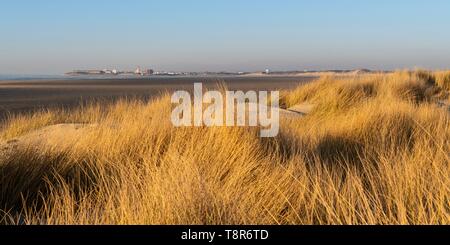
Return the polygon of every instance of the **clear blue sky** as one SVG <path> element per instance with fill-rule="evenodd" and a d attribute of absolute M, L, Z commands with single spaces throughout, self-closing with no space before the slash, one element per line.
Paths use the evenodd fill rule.
<path fill-rule="evenodd" d="M 274 69 L 328 69 L 361 68 L 383 69 L 423 67 L 428 68 L 450 68 L 450 0 L 368 0 L 362 1 L 348 0 L 170 0 L 23 0 L 2 0 L 0 7 L 0 74 L 56 74 L 75 69 L 114 67 L 127 70 L 138 65 L 157 69 L 182 71 L 261 70 L 267 67 Z"/>

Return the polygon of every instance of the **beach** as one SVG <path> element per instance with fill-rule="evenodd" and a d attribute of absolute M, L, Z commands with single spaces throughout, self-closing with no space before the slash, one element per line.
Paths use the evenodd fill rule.
<path fill-rule="evenodd" d="M 88 101 L 114 101 L 121 98 L 136 98 L 148 100 L 167 92 L 173 92 L 179 90 L 183 90 L 192 91 L 194 82 L 202 82 L 205 88 L 215 88 L 219 84 L 224 84 L 231 90 L 241 90 L 245 91 L 252 90 L 258 91 L 263 90 L 284 90 L 294 88 L 300 84 L 312 81 L 315 77 L 272 76 L 264 77 L 247 77 L 229 76 L 227 77 L 158 77 L 127 79 L 86 79 L 30 80 L 8 81 L 0 81 L 0 120 L 5 118 L 9 114 L 24 113 L 31 112 L 42 109 L 61 108 L 72 108 Z"/>

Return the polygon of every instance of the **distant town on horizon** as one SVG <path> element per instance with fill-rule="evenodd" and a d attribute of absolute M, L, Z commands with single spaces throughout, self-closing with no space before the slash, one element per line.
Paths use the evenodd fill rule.
<path fill-rule="evenodd" d="M 65 75 L 72 76 L 118 76 L 123 75 L 127 76 L 131 75 L 138 76 L 190 76 L 213 75 L 231 75 L 235 76 L 256 75 L 297 75 L 317 73 L 353 73 L 357 74 L 374 73 L 385 73 L 392 72 L 389 70 L 373 70 L 362 68 L 364 69 L 336 69 L 326 70 L 328 69 L 320 70 L 272 70 L 267 68 L 261 71 L 244 71 L 236 72 L 228 71 L 212 72 L 208 71 L 202 72 L 189 72 L 167 71 L 155 71 L 154 69 L 146 68 L 142 69 L 139 65 L 135 70 L 131 71 L 130 70 L 108 69 L 99 69 L 77 70 L 70 71 L 65 73 Z"/>

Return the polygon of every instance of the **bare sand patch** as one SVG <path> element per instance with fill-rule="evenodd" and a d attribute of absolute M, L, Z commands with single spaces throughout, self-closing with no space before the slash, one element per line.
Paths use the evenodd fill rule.
<path fill-rule="evenodd" d="M 310 103 L 306 103 L 299 104 L 291 107 L 286 110 L 292 112 L 302 115 L 305 115 L 310 114 L 313 109 L 314 109 L 315 105 Z"/>
<path fill-rule="evenodd" d="M 78 141 L 83 138 L 88 131 L 96 126 L 92 124 L 58 124 L 45 127 L 19 137 L 6 141 L 0 138 L 0 157 L 1 157 L 13 152 L 18 149 L 23 148 L 52 149 L 65 149 L 74 145 Z"/>
<path fill-rule="evenodd" d="M 278 112 L 280 119 L 287 118 L 300 118 L 310 113 L 311 110 L 308 109 L 308 105 L 306 103 L 305 105 L 301 104 L 302 105 L 297 105 L 291 108 L 287 109 L 278 108 L 266 106 L 263 105 L 264 110 L 268 112 L 273 110 L 274 112 Z M 259 109 L 261 106 L 261 104 L 255 103 L 246 103 L 246 106 L 248 106 L 249 112 L 258 113 Z M 296 111 L 295 108 L 299 108 Z M 253 109 L 257 109 L 254 112 Z M 312 109 L 312 104 L 311 107 Z"/>

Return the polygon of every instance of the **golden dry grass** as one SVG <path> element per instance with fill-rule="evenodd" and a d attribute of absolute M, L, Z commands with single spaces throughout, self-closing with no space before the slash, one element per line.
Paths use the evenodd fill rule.
<path fill-rule="evenodd" d="M 1 138 L 6 141 L 48 125 L 60 123 L 88 123 L 96 126 L 87 131 L 69 147 L 21 147 L 0 159 L 0 218 L 3 223 L 16 224 L 450 224 L 450 120 L 448 111 L 435 105 L 435 100 L 445 97 L 448 75 L 432 74 L 433 82 L 419 72 L 400 72 L 389 75 L 372 75 L 343 78 L 327 77 L 285 93 L 282 102 L 286 107 L 307 101 L 316 105 L 311 114 L 303 118 L 282 119 L 280 136 L 270 139 L 260 139 L 258 128 L 173 128 L 170 122 L 171 103 L 167 95 L 148 103 L 133 100 L 124 100 L 111 105 L 92 104 L 74 111 L 51 111 L 12 118 L 2 127 Z"/>

